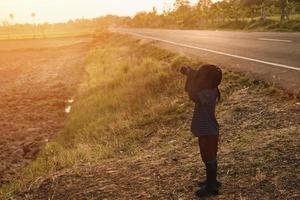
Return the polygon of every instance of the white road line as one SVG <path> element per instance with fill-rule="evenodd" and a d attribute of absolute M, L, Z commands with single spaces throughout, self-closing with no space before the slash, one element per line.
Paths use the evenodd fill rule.
<path fill-rule="evenodd" d="M 150 36 L 146 36 L 142 34 L 130 32 L 131 31 L 122 31 L 129 34 L 136 35 L 136 36 L 149 39 L 166 43 L 170 44 L 187 48 L 195 49 L 217 54 L 231 57 L 245 60 L 268 65 L 279 67 L 287 69 L 291 69 L 293 70 L 300 71 L 300 67 L 292 66 L 281 64 L 271 62 L 267 61 L 260 60 L 237 55 L 232 54 L 224 52 L 213 50 L 205 48 L 198 47 L 196 46 L 188 45 L 161 39 L 154 37 Z"/>
<path fill-rule="evenodd" d="M 259 38 L 259 40 L 265 41 L 269 41 L 282 42 L 290 43 L 293 41 L 291 40 L 287 40 L 279 39 L 265 38 Z"/>

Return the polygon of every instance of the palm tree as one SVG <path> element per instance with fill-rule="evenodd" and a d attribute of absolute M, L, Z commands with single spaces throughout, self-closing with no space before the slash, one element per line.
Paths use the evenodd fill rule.
<path fill-rule="evenodd" d="M 36 17 L 36 13 L 32 12 L 31 15 L 31 16 L 33 20 L 34 25 L 36 25 L 36 20 L 35 22 Z"/>
<path fill-rule="evenodd" d="M 13 25 L 13 22 L 15 17 L 13 13 L 11 13 L 10 12 L 9 17 L 11 21 L 11 25 Z M 11 32 L 13 31 L 13 27 L 9 27 L 8 31 L 9 29 L 8 33 L 9 31 L 8 36 L 9 39 L 12 33 Z"/>
<path fill-rule="evenodd" d="M 31 15 L 31 16 L 33 20 L 33 27 L 34 25 L 33 29 L 34 35 L 34 39 L 36 36 L 36 13 L 32 12 Z"/>
<path fill-rule="evenodd" d="M 280 22 L 281 23 L 286 19 L 290 20 L 289 19 L 289 17 L 287 9 L 288 7 L 289 1 L 287 0 L 279 0 L 279 4 L 281 13 L 281 17 Z"/>
<path fill-rule="evenodd" d="M 14 17 L 15 17 L 13 13 L 10 13 L 9 16 L 13 24 Z"/>

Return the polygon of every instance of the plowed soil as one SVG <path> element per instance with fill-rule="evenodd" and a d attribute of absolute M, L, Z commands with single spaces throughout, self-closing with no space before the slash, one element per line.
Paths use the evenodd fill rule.
<path fill-rule="evenodd" d="M 64 111 L 67 101 L 71 97 L 83 71 L 85 56 L 88 49 L 88 43 L 90 40 L 86 38 L 76 38 L 74 39 L 27 40 L 13 41 L 1 41 L 0 44 L 0 134 L 0 185 L 7 181 L 29 162 L 34 158 L 44 144 L 48 142 L 51 137 L 55 136 L 63 126 L 66 115 Z"/>

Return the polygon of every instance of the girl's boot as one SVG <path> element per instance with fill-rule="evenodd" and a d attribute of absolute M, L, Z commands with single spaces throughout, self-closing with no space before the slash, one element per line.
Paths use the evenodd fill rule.
<path fill-rule="evenodd" d="M 206 184 L 199 189 L 195 194 L 196 196 L 201 197 L 209 196 L 214 195 L 218 195 L 219 191 L 218 192 L 219 184 L 217 180 L 217 162 L 215 159 L 214 161 L 210 161 L 205 163 L 206 167 L 206 171 L 207 177 Z"/>

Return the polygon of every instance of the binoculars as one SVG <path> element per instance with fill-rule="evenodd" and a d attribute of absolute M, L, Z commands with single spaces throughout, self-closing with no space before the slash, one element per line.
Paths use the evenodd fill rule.
<path fill-rule="evenodd" d="M 181 73 L 185 75 L 188 75 L 188 71 L 192 68 L 191 67 L 184 65 L 186 66 L 182 66 L 180 70 L 180 74 Z"/>

